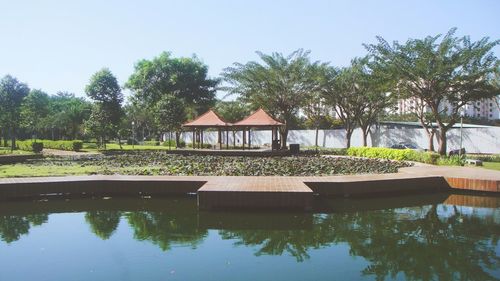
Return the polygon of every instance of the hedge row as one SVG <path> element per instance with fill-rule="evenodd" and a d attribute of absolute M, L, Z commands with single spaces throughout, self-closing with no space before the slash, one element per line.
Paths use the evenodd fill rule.
<path fill-rule="evenodd" d="M 405 161 L 413 161 L 431 164 L 437 164 L 438 160 L 441 157 L 435 153 L 418 151 L 410 149 L 396 149 L 376 147 L 352 147 L 347 150 L 347 155 L 352 156 L 364 157 L 371 158 L 376 158 Z"/>
<path fill-rule="evenodd" d="M 22 150 L 27 151 L 38 153 L 42 151 L 44 147 L 44 145 L 43 143 L 38 141 L 38 142 L 30 140 L 27 140 L 23 141 L 16 141 L 16 145 L 18 149 Z"/>
<path fill-rule="evenodd" d="M 44 147 L 47 148 L 60 150 L 73 151 L 80 151 L 83 147 L 83 141 L 79 140 L 64 141 L 60 140 L 59 141 L 45 140 L 41 140 L 41 142 L 43 142 Z"/>

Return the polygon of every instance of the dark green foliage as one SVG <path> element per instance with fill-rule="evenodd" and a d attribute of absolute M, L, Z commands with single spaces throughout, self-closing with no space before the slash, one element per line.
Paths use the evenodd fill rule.
<path fill-rule="evenodd" d="M 125 86 L 134 93 L 134 98 L 149 109 L 154 108 L 159 101 L 166 95 L 174 96 L 185 104 L 189 117 L 193 117 L 203 113 L 214 105 L 216 88 L 220 80 L 208 78 L 208 67 L 196 57 L 188 58 L 173 58 L 169 52 L 163 52 L 159 56 L 149 60 L 141 60 L 136 63 L 134 72 L 129 78 Z"/>
<path fill-rule="evenodd" d="M 123 113 L 121 106 L 123 99 L 123 95 L 116 79 L 109 69 L 104 68 L 93 75 L 85 89 L 86 94 L 95 101 L 90 118 L 87 121 L 86 126 L 91 136 L 100 138 L 100 143 L 105 146 L 106 140 L 109 137 L 113 137 L 117 134 Z"/>
<path fill-rule="evenodd" d="M 10 132 L 11 142 L 11 148 L 15 149 L 16 144 L 17 132 L 21 119 L 21 106 L 24 99 L 28 94 L 30 90 L 28 86 L 24 83 L 19 82 L 17 79 L 9 75 L 5 75 L 0 81 L 0 125 L 4 132 L 8 130 Z"/>
<path fill-rule="evenodd" d="M 24 100 L 21 111 L 22 118 L 23 120 L 22 124 L 29 130 L 30 134 L 32 134 L 36 137 L 38 134 L 39 130 L 43 129 L 45 119 L 49 113 L 49 96 L 44 92 L 40 90 L 32 90 Z"/>

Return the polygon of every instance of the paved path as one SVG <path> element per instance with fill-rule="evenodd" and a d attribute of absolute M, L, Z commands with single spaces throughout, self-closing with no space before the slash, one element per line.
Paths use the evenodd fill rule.
<path fill-rule="evenodd" d="M 42 154 L 45 156 L 80 156 L 91 155 L 100 154 L 97 152 L 85 152 L 67 151 L 63 150 L 49 149 L 45 148 L 42 150 Z"/>

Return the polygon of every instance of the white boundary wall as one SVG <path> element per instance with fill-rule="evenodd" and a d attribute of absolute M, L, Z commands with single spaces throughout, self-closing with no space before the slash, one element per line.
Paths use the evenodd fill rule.
<path fill-rule="evenodd" d="M 377 128 L 373 128 L 368 138 L 368 146 L 387 147 L 400 142 L 405 142 L 415 144 L 423 148 L 428 148 L 428 141 L 424 129 L 420 128 L 410 128 L 406 127 L 398 128 L 390 128 L 386 126 L 381 126 Z M 493 153 L 500 154 L 500 127 L 478 127 L 476 128 L 463 128 L 463 146 L 468 153 Z M 333 130 L 319 130 L 318 139 L 318 145 L 322 147 L 331 148 L 341 148 L 345 147 L 345 130 L 341 129 Z M 288 144 L 297 143 L 303 146 L 313 146 L 315 143 L 315 130 L 290 130 L 288 138 Z M 271 140 L 271 131 L 251 131 L 251 141 L 252 145 L 261 145 L 270 144 Z M 453 128 L 448 133 L 448 150 L 460 149 L 460 128 Z M 361 130 L 356 129 L 353 134 L 351 140 L 351 147 L 362 146 L 362 137 Z M 209 131 L 204 131 L 204 143 L 216 144 L 217 139 L 217 132 Z M 188 143 L 192 142 L 192 133 L 184 132 L 182 138 Z M 236 144 L 241 146 L 242 136 L 241 131 L 236 134 Z M 229 134 L 229 143 L 233 144 L 233 135 L 231 131 Z M 437 150 L 437 143 L 435 140 L 435 146 Z M 224 140 L 227 138 L 223 134 Z"/>

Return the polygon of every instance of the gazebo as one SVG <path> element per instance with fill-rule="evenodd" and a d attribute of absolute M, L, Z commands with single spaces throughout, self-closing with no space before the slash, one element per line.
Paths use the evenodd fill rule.
<path fill-rule="evenodd" d="M 228 134 L 228 130 L 232 125 L 231 123 L 227 122 L 220 117 L 217 113 L 211 109 L 193 120 L 183 124 L 182 127 L 192 129 L 193 135 L 193 148 L 196 148 L 196 144 L 198 139 L 198 148 L 203 148 L 203 131 L 210 128 L 216 128 L 218 132 L 218 142 L 219 148 L 222 148 L 223 139 L 222 136 L 222 130 L 225 129 L 226 131 L 226 147 L 229 147 L 228 141 L 229 143 Z"/>
<path fill-rule="evenodd" d="M 271 129 L 271 146 L 273 150 L 276 149 L 277 151 L 280 147 L 279 131 L 279 127 L 284 126 L 284 124 L 278 121 L 273 118 L 266 112 L 260 108 L 249 116 L 242 120 L 233 124 L 232 127 L 235 129 L 241 129 L 243 132 L 243 150 L 245 147 L 245 143 L 248 143 L 248 149 L 251 148 L 251 136 L 250 131 L 252 128 L 267 129 Z M 247 131 L 248 133 L 248 142 L 247 141 Z"/>

